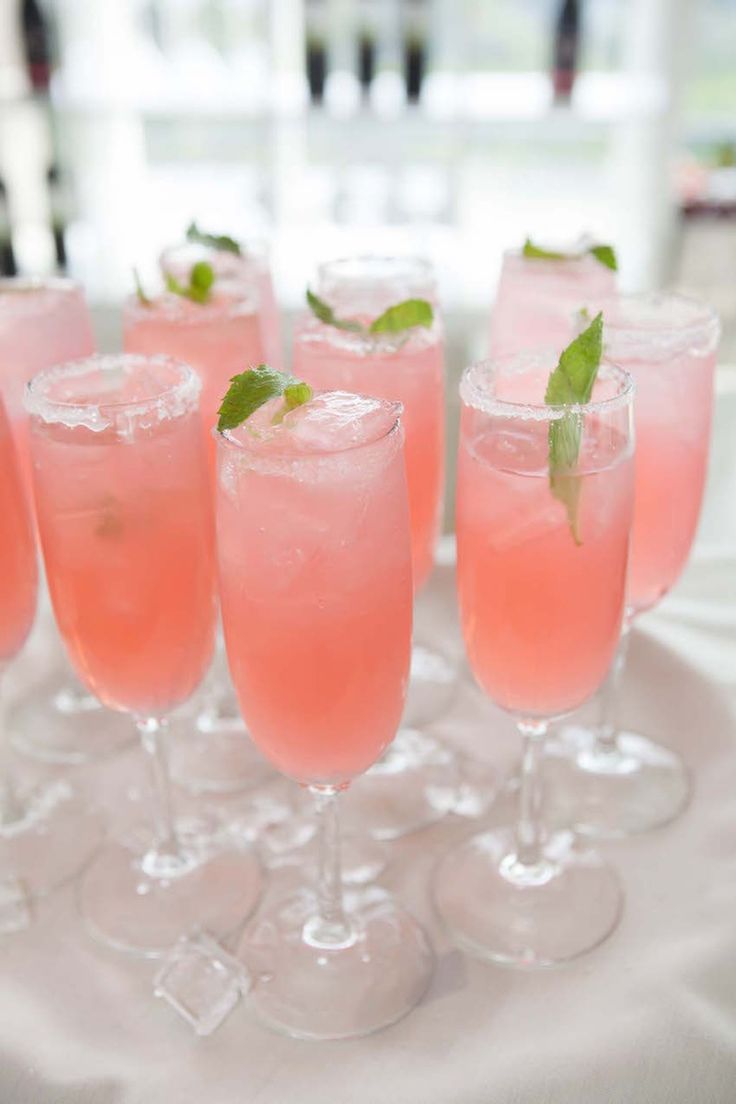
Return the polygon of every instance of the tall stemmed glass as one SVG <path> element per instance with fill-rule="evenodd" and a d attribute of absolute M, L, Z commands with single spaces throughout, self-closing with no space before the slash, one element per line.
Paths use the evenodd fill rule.
<path fill-rule="evenodd" d="M 17 784 L 4 763 L 0 779 L 0 885 L 4 904 L 0 912 L 0 932 L 23 927 L 29 916 L 30 899 L 40 896 L 72 877 L 90 857 L 100 840 L 102 824 L 99 816 L 82 803 L 66 780 L 58 780 L 50 785 L 27 792 Z M 8 666 L 20 651 L 32 626 L 36 608 L 37 570 L 33 524 L 17 454 L 3 402 L 0 397 L 0 517 L 2 521 L 2 538 L 0 542 L 0 684 Z"/>
<path fill-rule="evenodd" d="M 342 895 L 336 802 L 340 792 L 380 756 L 394 736 L 403 708 L 410 654 L 412 599 L 409 520 L 398 405 L 341 393 L 322 393 L 284 416 L 280 399 L 269 402 L 240 427 L 219 434 L 218 537 L 222 615 L 229 662 L 245 720 L 254 740 L 279 771 L 311 790 L 318 812 L 320 853 L 317 891 L 270 903 L 247 928 L 240 952 L 256 977 L 252 998 L 260 1016 L 271 1025 L 296 1036 L 327 1039 L 369 1033 L 401 1017 L 422 997 L 432 969 L 432 954 L 423 932 L 414 919 L 378 888 Z"/>
<path fill-rule="evenodd" d="M 579 850 L 570 831 L 546 834 L 540 819 L 542 804 L 541 763 L 549 723 L 588 699 L 602 683 L 614 656 L 622 619 L 633 493 L 632 379 L 610 363 L 601 365 L 590 403 L 556 407 L 544 403 L 546 383 L 557 357 L 552 353 L 527 353 L 477 364 L 464 372 L 461 385 L 462 412 L 457 501 L 458 586 L 462 625 L 470 664 L 478 682 L 491 699 L 514 717 L 524 744 L 517 826 L 488 830 L 450 851 L 440 863 L 433 884 L 436 906 L 452 937 L 464 948 L 482 957 L 516 965 L 540 966 L 567 959 L 598 944 L 615 926 L 622 906 L 618 878 L 594 852 Z M 550 480 L 552 427 L 559 435 L 582 434 L 577 460 Z M 557 492 L 559 488 L 578 517 L 573 522 Z"/>
<path fill-rule="evenodd" d="M 319 268 L 316 291 L 343 325 L 338 327 L 307 313 L 297 328 L 294 346 L 294 369 L 297 375 L 320 389 L 342 389 L 402 403 L 412 540 L 412 556 L 415 594 L 419 594 L 432 570 L 441 517 L 444 476 L 444 333 L 437 305 L 434 275 L 428 263 L 420 258 L 366 256 L 329 261 Z M 458 677 L 454 663 L 415 637 L 407 708 L 399 734 L 387 755 L 360 781 L 349 801 L 357 823 L 371 826 L 372 834 L 390 839 L 436 820 L 444 811 L 432 801 L 433 788 L 444 789 L 453 782 L 455 768 L 451 750 L 420 729 L 448 707 Z M 434 307 L 432 326 L 416 326 L 400 332 L 370 333 L 355 328 L 356 321 L 366 326 L 397 302 L 421 297 Z"/>
<path fill-rule="evenodd" d="M 89 312 L 81 288 L 72 281 L 64 279 L 9 278 L 0 281 L 0 386 L 21 464 L 30 494 L 31 482 L 26 413 L 23 407 L 23 393 L 28 380 L 37 372 L 61 362 L 91 354 L 95 348 Z M 7 728 L 16 749 L 37 759 L 61 763 L 79 763 L 108 755 L 133 739 L 133 732 L 125 719 L 103 710 L 98 701 L 81 686 L 63 661 L 61 648 L 57 648 L 58 660 L 44 677 L 33 685 L 30 692 L 16 699 L 8 709 Z"/>
<path fill-rule="evenodd" d="M 616 273 L 588 252 L 560 259 L 524 256 L 522 250 L 505 251 L 496 299 L 491 316 L 490 339 L 490 354 L 494 356 L 547 346 L 560 350 L 573 338 L 575 330 L 575 312 L 583 301 L 612 297 L 616 291 Z"/>
<path fill-rule="evenodd" d="M 686 769 L 678 754 L 634 730 L 621 728 L 616 717 L 620 679 L 624 668 L 631 626 L 636 618 L 663 598 L 677 580 L 688 559 L 698 521 L 704 488 L 710 439 L 714 373 L 720 328 L 716 313 L 705 304 L 679 294 L 651 293 L 624 297 L 605 304 L 605 344 L 608 356 L 630 372 L 636 383 L 635 416 L 637 442 L 632 543 L 627 585 L 627 609 L 617 661 L 600 697 L 601 715 L 598 727 L 566 726 L 550 746 L 550 762 L 561 807 L 579 831 L 596 836 L 622 836 L 644 831 L 666 823 L 682 811 L 689 798 L 690 785 Z"/>
<path fill-rule="evenodd" d="M 241 259 L 228 254 L 223 262 L 221 254 L 192 244 L 165 253 L 161 264 L 186 287 L 195 262 L 204 259 L 213 264 L 216 279 L 205 302 L 197 302 L 169 291 L 147 298 L 131 297 L 124 308 L 124 350 L 147 355 L 168 354 L 193 366 L 202 381 L 202 426 L 214 478 L 215 448 L 211 433 L 216 421 L 218 407 L 232 377 L 249 365 L 256 365 L 266 360 L 267 333 L 262 312 L 261 286 L 252 272 L 244 271 Z M 186 717 L 174 721 L 177 737 L 171 763 L 172 775 L 177 782 L 197 792 L 229 793 L 261 783 L 272 773 L 247 736 L 228 677 L 223 653 L 217 650 L 212 674 L 203 688 L 204 703 L 194 718 Z"/>
<path fill-rule="evenodd" d="M 197 925 L 221 934 L 231 931 L 251 909 L 259 894 L 260 872 L 250 853 L 221 848 L 216 840 L 181 832 L 172 815 L 168 786 L 166 729 L 168 714 L 194 692 L 211 659 L 215 621 L 215 560 L 210 488 L 198 407 L 200 383 L 192 368 L 166 357 L 114 356 L 93 358 L 53 368 L 33 378 L 27 392 L 38 521 L 53 608 L 71 660 L 86 684 L 107 705 L 133 716 L 149 763 L 154 799 L 154 832 L 105 845 L 87 870 L 79 886 L 80 910 L 93 935 L 116 948 L 155 955 L 166 951 L 180 934 Z"/>

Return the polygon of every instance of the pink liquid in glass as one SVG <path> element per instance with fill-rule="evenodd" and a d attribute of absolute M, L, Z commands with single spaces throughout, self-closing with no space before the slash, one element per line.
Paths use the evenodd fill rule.
<path fill-rule="evenodd" d="M 589 255 L 576 259 L 557 261 L 526 258 L 518 251 L 508 251 L 504 256 L 501 275 L 491 320 L 490 341 L 490 355 L 508 354 L 523 350 L 546 347 L 560 351 L 572 340 L 576 331 L 576 313 L 585 302 L 616 294 L 616 273 Z"/>
<path fill-rule="evenodd" d="M 209 484 L 197 407 L 198 382 L 191 371 L 167 359 L 95 358 L 39 376 L 33 384 L 31 430 L 38 521 L 50 592 L 57 621 L 74 666 L 87 686 L 107 705 L 142 717 L 161 716 L 189 697 L 201 679 L 211 658 L 215 615 L 214 541 Z"/>
<path fill-rule="evenodd" d="M 412 602 L 408 509 L 401 434 L 395 405 L 342 393 L 323 394 L 287 415 L 278 427 L 270 423 L 280 401 L 267 404 L 247 424 L 221 438 L 218 483 L 218 542 L 222 617 L 230 668 L 244 718 L 254 741 L 281 772 L 303 783 L 344 784 L 376 762 L 396 732 L 402 712 L 409 664 Z"/>
<path fill-rule="evenodd" d="M 2 279 L 0 283 L 0 388 L 17 445 L 22 469 L 30 492 L 31 482 L 27 435 L 27 421 L 23 403 L 24 386 L 37 372 L 63 362 L 90 355 L 96 349 L 89 313 L 81 288 L 70 280 Z"/>
<path fill-rule="evenodd" d="M 587 414 L 580 458 L 579 546 L 574 540 L 564 505 L 552 495 L 549 483 L 548 421 L 491 415 L 473 406 L 477 394 L 464 380 L 457 505 L 458 583 L 462 626 L 471 667 L 484 691 L 502 708 L 526 717 L 554 717 L 577 707 L 600 687 L 616 651 L 621 627 L 632 504 L 632 459 L 623 424 L 620 430 Z M 544 395 L 540 384 L 535 397 Z"/>
<path fill-rule="evenodd" d="M 634 613 L 650 608 L 675 584 L 687 561 L 697 527 L 706 476 L 711 426 L 714 375 L 719 329 L 717 318 L 707 306 L 682 296 L 657 294 L 623 297 L 605 311 L 604 337 L 609 357 L 632 374 L 636 384 L 635 409 L 636 444 L 634 516 L 628 586 L 628 602 Z"/>
<path fill-rule="evenodd" d="M 191 365 L 197 371 L 202 383 L 201 410 L 204 435 L 209 458 L 214 471 L 215 453 L 211 431 L 217 422 L 217 412 L 233 376 L 266 360 L 263 329 L 256 302 L 244 289 L 218 290 L 207 304 L 198 304 L 175 294 L 165 293 L 153 300 L 151 307 L 141 304 L 137 298 L 128 299 L 124 314 L 124 348 L 126 352 L 148 355 L 164 353 Z"/>
<path fill-rule="evenodd" d="M 22 483 L 17 455 L 2 401 L 0 398 L 0 516 L 2 523 L 0 542 L 0 667 L 20 650 L 32 626 L 36 607 L 37 573 L 34 537 L 30 511 Z"/>

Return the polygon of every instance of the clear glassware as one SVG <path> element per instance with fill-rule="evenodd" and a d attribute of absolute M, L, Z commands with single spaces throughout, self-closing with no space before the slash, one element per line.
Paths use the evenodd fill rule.
<path fill-rule="evenodd" d="M 444 477 L 444 334 L 438 310 L 435 280 L 430 264 L 420 258 L 365 256 L 331 261 L 320 266 L 316 291 L 340 317 L 369 322 L 390 306 L 408 298 L 425 298 L 435 306 L 435 321 L 430 329 L 418 327 L 406 333 L 369 335 L 342 330 L 323 323 L 310 314 L 304 316 L 295 331 L 294 370 L 297 376 L 324 390 L 341 389 L 402 403 L 406 442 L 405 449 L 412 535 L 412 556 L 415 592 L 419 595 L 432 570 L 441 521 Z M 440 653 L 415 635 L 407 706 L 400 731 L 384 757 L 356 784 L 345 803 L 345 813 L 356 826 L 365 825 L 380 839 L 394 838 L 439 819 L 445 811 L 431 800 L 434 786 L 446 783 L 457 769 L 451 749 L 422 731 L 424 726 L 448 708 L 457 687 L 457 669 L 451 654 Z"/>
<path fill-rule="evenodd" d="M 4 365 L 1 387 L 23 474 L 30 493 L 31 477 L 26 414 L 23 407 L 23 393 L 28 380 L 37 372 L 60 362 L 92 354 L 95 346 L 89 313 L 81 288 L 74 281 L 58 278 L 0 278 L 0 356 Z M 60 646 L 53 666 L 28 692 L 9 704 L 6 721 L 7 730 L 15 749 L 34 758 L 53 763 L 75 764 L 106 756 L 131 742 L 133 734 L 125 720 L 108 711 L 82 687 L 69 668 Z"/>
<path fill-rule="evenodd" d="M 18 930 L 30 923 L 32 901 L 74 876 L 90 858 L 102 835 L 102 822 L 98 814 L 86 806 L 66 780 L 58 779 L 51 784 L 28 791 L 19 785 L 4 761 L 0 780 L 0 931 Z M 2 519 L 2 540 L 0 544 L 0 683 L 8 666 L 21 649 L 32 627 L 36 608 L 37 568 L 33 523 L 11 430 L 0 397 L 0 515 Z"/>
<path fill-rule="evenodd" d="M 27 390 L 38 524 L 54 613 L 73 664 L 93 692 L 109 706 L 133 717 L 151 770 L 154 828 L 105 845 L 87 868 L 78 887 L 79 908 L 89 930 L 107 945 L 152 956 L 165 953 L 180 936 L 196 926 L 220 936 L 233 930 L 252 909 L 260 893 L 260 869 L 251 852 L 214 837 L 182 832 L 172 815 L 167 768 L 167 717 L 197 687 L 211 658 L 215 623 L 215 560 L 210 487 L 198 406 L 200 382 L 192 368 L 167 357 L 120 356 L 92 357 L 35 375 Z"/>
<path fill-rule="evenodd" d="M 394 735 L 402 712 L 410 657 L 412 595 L 409 519 L 398 404 L 333 391 L 322 393 L 273 424 L 281 400 L 266 404 L 241 428 L 218 435 L 219 469 L 217 505 L 222 614 L 228 655 L 243 714 L 255 741 L 279 771 L 310 789 L 317 808 L 320 855 L 316 894 L 307 891 L 268 904 L 247 928 L 240 952 L 255 982 L 251 998 L 260 1017 L 271 1026 L 298 1037 L 326 1039 L 366 1034 L 399 1019 L 419 1001 L 428 983 L 434 958 L 422 928 L 387 893 L 374 887 L 343 892 L 336 804 L 341 791 L 378 759 Z"/>
<path fill-rule="evenodd" d="M 583 302 L 612 297 L 616 292 L 616 273 L 590 254 L 563 260 L 528 258 L 519 250 L 509 250 L 504 253 L 496 300 L 492 311 L 490 333 L 490 355 L 494 356 L 547 346 L 559 351 L 569 343 L 575 332 L 575 313 Z"/>
<path fill-rule="evenodd" d="M 161 260 L 162 268 L 186 283 L 193 263 L 205 257 L 214 263 L 217 277 L 211 299 L 203 305 L 167 291 L 155 297 L 146 305 L 133 295 L 124 306 L 123 343 L 126 352 L 150 355 L 165 353 L 193 366 L 202 380 L 203 431 L 214 477 L 215 449 L 211 434 L 220 404 L 232 377 L 247 368 L 266 361 L 275 341 L 271 328 L 274 320 L 266 318 L 264 302 L 265 280 L 271 288 L 267 268 L 253 272 L 253 263 L 231 254 L 217 253 L 192 243 L 165 251 Z M 239 716 L 233 689 L 221 654 L 205 684 L 201 706 L 195 716 L 175 718 L 176 738 L 172 751 L 172 775 L 180 785 L 196 793 L 229 793 L 257 785 L 268 776 L 263 760 L 251 742 Z"/>
<path fill-rule="evenodd" d="M 633 494 L 632 379 L 609 363 L 601 365 L 590 404 L 552 407 L 544 403 L 545 385 L 558 356 L 551 351 L 507 356 L 472 366 L 463 374 L 457 505 L 458 586 L 462 626 L 471 669 L 484 692 L 515 718 L 523 744 L 517 826 L 490 829 L 450 850 L 442 859 L 433 878 L 434 903 L 453 940 L 480 957 L 520 966 L 543 966 L 570 958 L 600 943 L 615 926 L 622 908 L 618 877 L 594 851 L 579 848 L 571 831 L 546 832 L 541 820 L 543 747 L 550 722 L 579 706 L 600 687 L 613 660 L 622 623 Z M 575 535 L 564 505 L 552 492 L 549 475 L 549 430 L 564 417 L 581 433 L 580 451 L 567 488 L 571 498 L 577 497 L 577 531 Z"/>
<path fill-rule="evenodd" d="M 639 732 L 620 727 L 617 718 L 620 679 L 624 669 L 630 632 L 635 619 L 662 599 L 678 579 L 688 559 L 697 526 L 704 489 L 710 440 L 714 377 L 720 328 L 717 315 L 708 305 L 675 293 L 646 293 L 603 303 L 605 316 L 604 341 L 608 356 L 630 373 L 636 382 L 635 417 L 637 443 L 632 541 L 627 584 L 627 608 L 617 660 L 599 698 L 600 718 L 597 726 L 566 725 L 549 744 L 549 770 L 553 773 L 560 814 L 574 824 L 578 832 L 599 837 L 617 837 L 642 832 L 669 822 L 683 810 L 690 797 L 690 782 L 686 766 L 675 752 Z"/>

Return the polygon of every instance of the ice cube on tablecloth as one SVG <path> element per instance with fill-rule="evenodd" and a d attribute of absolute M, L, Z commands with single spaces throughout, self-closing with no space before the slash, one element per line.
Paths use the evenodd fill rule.
<path fill-rule="evenodd" d="M 204 931 L 180 939 L 164 961 L 154 980 L 154 995 L 167 1001 L 182 1018 L 187 1021 L 198 1036 L 208 1036 L 218 1028 L 251 987 L 250 975 L 242 963 L 231 955 L 212 937 Z"/>
<path fill-rule="evenodd" d="M 30 899 L 22 880 L 12 876 L 0 879 L 0 935 L 12 934 L 26 930 L 30 925 L 32 916 Z"/>

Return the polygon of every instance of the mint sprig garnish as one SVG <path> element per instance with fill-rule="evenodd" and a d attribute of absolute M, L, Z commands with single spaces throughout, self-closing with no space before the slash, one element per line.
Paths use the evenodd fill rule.
<path fill-rule="evenodd" d="M 525 258 L 557 261 L 581 259 L 584 255 L 591 255 L 602 264 L 614 271 L 618 270 L 617 258 L 614 248 L 608 244 L 594 244 L 578 251 L 566 252 L 550 251 L 536 245 L 527 237 L 522 250 L 522 254 Z"/>
<path fill-rule="evenodd" d="M 205 261 L 199 261 L 193 265 L 190 271 L 188 285 L 184 285 L 172 274 L 168 272 L 165 275 L 166 286 L 169 291 L 202 305 L 209 301 L 211 290 L 215 280 L 215 274 L 212 265 Z"/>
<path fill-rule="evenodd" d="M 312 387 L 290 375 L 272 368 L 266 364 L 261 364 L 231 378 L 230 385 L 219 409 L 217 428 L 220 432 L 240 426 L 258 409 L 271 399 L 281 396 L 285 399 L 282 408 L 274 417 L 273 424 L 278 424 L 289 411 L 309 401 L 313 394 Z"/>
<path fill-rule="evenodd" d="M 602 354 L 603 315 L 599 312 L 587 328 L 576 337 L 561 354 L 556 368 L 550 375 L 545 394 L 545 404 L 557 407 L 586 404 L 590 401 Z M 578 516 L 582 477 L 575 473 L 582 437 L 583 417 L 580 412 L 569 410 L 549 424 L 549 476 L 551 493 L 565 506 L 572 535 L 577 545 L 581 544 Z"/>
<path fill-rule="evenodd" d="M 186 236 L 187 241 L 192 242 L 206 246 L 220 252 L 228 252 L 239 256 L 242 255 L 242 248 L 239 242 L 233 238 L 227 235 L 216 235 L 204 232 L 199 229 L 195 221 L 192 221 L 187 229 Z"/>
<path fill-rule="evenodd" d="M 152 306 L 152 300 L 144 291 L 138 270 L 134 266 L 133 271 L 136 293 L 137 297 L 141 305 L 148 307 Z"/>
<path fill-rule="evenodd" d="M 407 299 L 388 308 L 367 326 L 353 319 L 342 319 L 337 317 L 332 307 L 307 288 L 307 302 L 314 315 L 325 324 L 341 330 L 367 335 L 384 333 L 399 334 L 416 327 L 431 327 L 434 317 L 432 305 L 424 299 Z"/>

